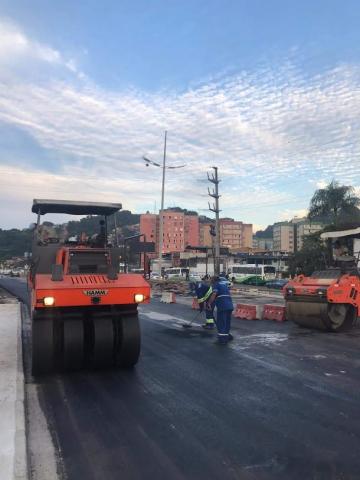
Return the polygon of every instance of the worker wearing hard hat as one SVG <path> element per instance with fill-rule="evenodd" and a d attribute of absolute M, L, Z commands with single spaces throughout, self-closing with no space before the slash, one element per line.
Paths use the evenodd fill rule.
<path fill-rule="evenodd" d="M 210 297 L 212 293 L 212 288 L 209 281 L 207 276 L 203 277 L 201 282 L 198 282 L 195 286 L 195 293 L 197 297 L 198 302 L 200 311 L 204 311 L 203 310 L 205 306 L 206 322 L 202 326 L 206 329 L 212 330 L 215 326 L 214 317 L 214 306 L 211 308 L 207 308 L 207 302 Z"/>
<path fill-rule="evenodd" d="M 231 324 L 231 319 L 233 308 L 233 304 L 228 284 L 225 280 L 217 276 L 212 278 L 212 292 L 208 302 L 208 308 L 213 309 L 216 305 L 217 313 L 217 321 L 216 321 L 218 332 L 218 344 L 224 345 L 233 339 L 233 337 L 230 332 Z"/>

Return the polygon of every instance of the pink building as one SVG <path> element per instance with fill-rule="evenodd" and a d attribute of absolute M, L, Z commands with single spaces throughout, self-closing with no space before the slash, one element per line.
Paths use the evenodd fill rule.
<path fill-rule="evenodd" d="M 192 246 L 199 246 L 200 244 L 199 233 L 199 217 L 196 215 L 185 215 L 184 218 L 185 241 L 185 247 L 189 245 Z"/>
<path fill-rule="evenodd" d="M 221 246 L 228 247 L 232 251 L 238 251 L 244 248 L 252 248 L 252 232 L 253 228 L 252 224 L 246 224 L 240 221 L 236 221 L 230 218 L 220 219 L 220 242 Z"/>
<path fill-rule="evenodd" d="M 163 253 L 183 252 L 188 245 L 194 246 L 199 245 L 199 223 L 197 215 L 184 215 L 184 213 L 170 210 L 164 210 L 162 214 L 163 224 Z M 140 233 L 145 234 L 147 241 L 155 241 L 157 254 L 159 250 L 159 215 L 147 213 L 140 216 Z"/>
<path fill-rule="evenodd" d="M 158 233 L 157 230 L 158 216 L 155 214 L 151 214 L 147 212 L 146 214 L 141 214 L 140 217 L 140 233 L 145 235 L 145 240 L 149 242 L 157 242 Z"/>

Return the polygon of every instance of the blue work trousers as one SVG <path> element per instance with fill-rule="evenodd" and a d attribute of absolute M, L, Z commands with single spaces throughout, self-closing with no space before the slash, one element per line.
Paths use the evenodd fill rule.
<path fill-rule="evenodd" d="M 228 336 L 230 332 L 231 324 L 232 310 L 217 310 L 217 327 L 219 339 L 222 337 L 222 339 L 227 340 Z"/>
<path fill-rule="evenodd" d="M 206 323 L 214 323 L 214 306 L 210 309 L 206 308 L 205 312 L 206 314 Z"/>
<path fill-rule="evenodd" d="M 202 302 L 199 304 L 199 308 L 201 312 L 205 309 L 206 320 L 213 320 L 214 318 L 214 311 L 215 305 L 212 306 L 211 309 L 208 309 L 208 305 L 206 302 Z"/>

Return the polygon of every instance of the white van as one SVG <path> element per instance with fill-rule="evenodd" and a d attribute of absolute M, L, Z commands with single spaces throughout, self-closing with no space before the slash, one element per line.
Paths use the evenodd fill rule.
<path fill-rule="evenodd" d="M 175 267 L 171 267 L 173 268 L 169 268 L 165 269 L 165 278 L 174 278 L 176 277 L 183 278 L 185 279 L 189 273 L 189 269 L 187 268 Z"/>

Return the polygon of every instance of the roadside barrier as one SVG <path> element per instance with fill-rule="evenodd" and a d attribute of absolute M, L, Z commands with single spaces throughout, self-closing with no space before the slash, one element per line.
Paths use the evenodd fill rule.
<path fill-rule="evenodd" d="M 235 318 L 238 318 L 250 320 L 256 320 L 257 318 L 257 310 L 256 305 L 241 304 L 237 304 L 233 315 L 234 315 Z"/>
<path fill-rule="evenodd" d="M 264 304 L 262 319 L 265 320 L 273 320 L 278 322 L 282 322 L 286 321 L 286 308 L 283 306 L 267 304 L 265 306 Z"/>
<path fill-rule="evenodd" d="M 197 298 L 194 297 L 192 303 L 192 309 L 199 310 L 199 304 Z"/>
<path fill-rule="evenodd" d="M 176 296 L 174 292 L 163 292 L 161 296 L 160 302 L 165 303 L 176 303 Z"/>
<path fill-rule="evenodd" d="M 257 319 L 262 319 L 263 313 L 263 305 L 256 305 L 257 318 L 256 316 Z"/>

